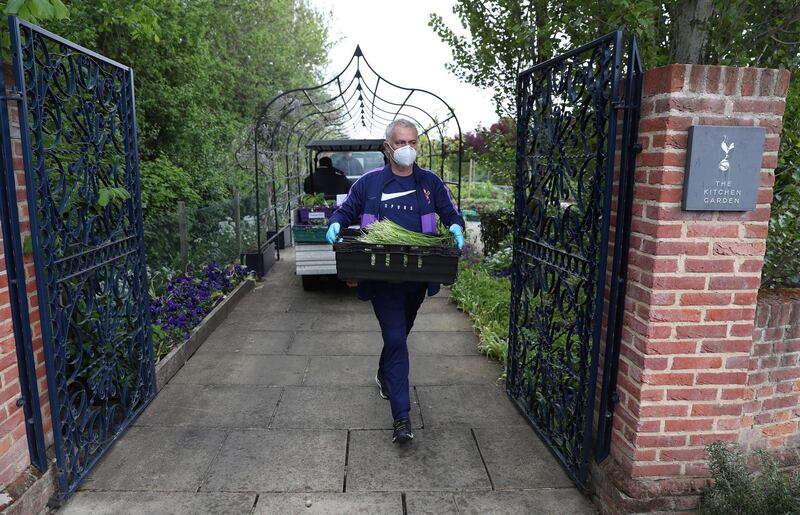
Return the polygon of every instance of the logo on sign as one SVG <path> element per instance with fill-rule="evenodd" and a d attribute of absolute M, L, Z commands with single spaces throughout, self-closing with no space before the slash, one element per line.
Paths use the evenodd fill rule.
<path fill-rule="evenodd" d="M 732 141 L 729 145 L 727 142 L 727 136 L 723 134 L 723 140 L 721 144 L 721 147 L 725 155 L 719 163 L 719 170 L 723 172 L 727 172 L 730 168 L 730 163 L 728 159 L 730 151 L 734 149 L 734 144 Z"/>

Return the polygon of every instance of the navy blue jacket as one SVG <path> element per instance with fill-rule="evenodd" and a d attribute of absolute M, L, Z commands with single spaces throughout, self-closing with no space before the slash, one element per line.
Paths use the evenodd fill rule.
<path fill-rule="evenodd" d="M 378 220 L 380 196 L 385 186 L 394 176 L 389 164 L 384 167 L 366 172 L 352 186 L 345 202 L 330 216 L 330 223 L 338 222 L 343 228 L 353 224 L 360 214 L 362 228 Z M 437 232 L 436 215 L 438 214 L 445 227 L 449 227 L 453 224 L 459 224 L 463 228 L 465 224 L 448 189 L 439 176 L 429 170 L 421 168 L 415 163 L 413 167 L 413 175 L 416 185 L 418 203 L 420 210 L 422 233 L 433 234 Z M 371 298 L 372 281 L 360 281 L 358 285 L 359 298 L 366 300 Z M 431 283 L 428 286 L 428 295 L 435 295 L 439 290 L 439 284 Z"/>

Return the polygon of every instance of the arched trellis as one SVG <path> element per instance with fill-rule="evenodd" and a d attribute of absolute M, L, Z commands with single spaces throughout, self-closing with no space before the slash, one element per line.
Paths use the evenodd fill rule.
<path fill-rule="evenodd" d="M 275 97 L 258 110 L 252 133 L 257 220 L 256 224 L 258 249 L 270 241 L 261 235 L 267 224 L 262 227 L 262 193 L 265 201 L 265 211 L 271 211 L 275 234 L 279 233 L 291 210 L 301 193 L 302 176 L 313 164 L 311 155 L 304 155 L 305 142 L 323 139 L 350 139 L 360 136 L 382 138 L 386 125 L 397 118 L 406 118 L 416 123 L 420 130 L 419 164 L 436 172 L 451 186 L 460 206 L 461 160 L 463 153 L 462 131 L 454 110 L 443 98 L 427 90 L 400 86 L 382 76 L 371 66 L 358 45 L 350 60 L 342 71 L 322 84 L 289 90 Z M 445 161 L 452 151 L 448 143 L 451 133 L 456 147 L 456 161 L 452 178 L 446 176 Z"/>

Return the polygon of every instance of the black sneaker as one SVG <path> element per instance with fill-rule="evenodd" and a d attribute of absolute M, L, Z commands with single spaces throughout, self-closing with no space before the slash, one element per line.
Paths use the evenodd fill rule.
<path fill-rule="evenodd" d="M 402 444 L 411 440 L 414 438 L 414 434 L 411 428 L 411 422 L 409 418 L 398 418 L 393 425 L 393 431 L 392 442 Z"/>
<path fill-rule="evenodd" d="M 379 388 L 379 392 L 380 396 L 384 399 L 389 399 L 389 392 L 388 387 L 384 379 L 383 373 L 379 370 L 375 377 L 375 381 Z"/>

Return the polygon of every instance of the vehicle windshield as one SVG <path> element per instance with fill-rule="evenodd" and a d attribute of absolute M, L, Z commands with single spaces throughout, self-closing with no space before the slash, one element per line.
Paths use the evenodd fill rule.
<path fill-rule="evenodd" d="M 335 168 L 343 172 L 348 178 L 353 179 L 358 178 L 366 172 L 384 166 L 384 156 L 382 152 L 378 151 L 344 151 L 340 152 L 322 152 L 317 156 L 320 158 L 326 156 L 330 157 Z"/>

